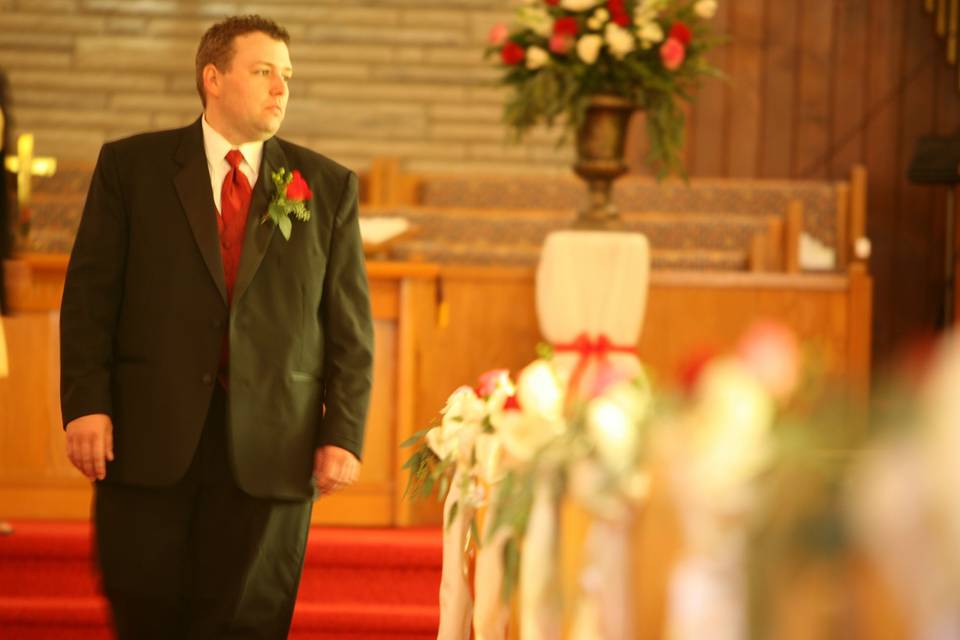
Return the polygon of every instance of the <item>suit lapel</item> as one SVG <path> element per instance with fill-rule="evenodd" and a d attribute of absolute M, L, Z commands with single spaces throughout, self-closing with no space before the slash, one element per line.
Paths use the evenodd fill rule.
<path fill-rule="evenodd" d="M 227 300 L 223 265 L 220 252 L 219 233 L 217 228 L 216 213 L 204 148 L 202 128 L 199 119 L 186 129 L 175 157 L 181 168 L 174 178 L 175 187 L 197 243 L 199 250 L 225 304 Z"/>
<path fill-rule="evenodd" d="M 253 190 L 247 222 L 243 247 L 233 294 L 234 305 L 244 294 L 261 264 L 275 230 L 275 224 L 271 221 L 260 223 L 267 210 L 268 204 L 273 195 L 274 187 L 271 174 L 286 165 L 286 158 L 280 145 L 276 138 L 270 138 L 264 143 L 262 160 L 257 181 Z"/>

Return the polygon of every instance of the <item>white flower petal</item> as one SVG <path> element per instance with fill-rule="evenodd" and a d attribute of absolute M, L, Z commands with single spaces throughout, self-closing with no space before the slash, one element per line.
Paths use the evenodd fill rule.
<path fill-rule="evenodd" d="M 526 367 L 519 375 L 517 387 L 518 400 L 524 413 L 532 413 L 551 421 L 559 420 L 562 414 L 564 399 L 564 392 L 552 367 L 545 360 L 536 360 Z"/>
<path fill-rule="evenodd" d="M 698 0 L 694 6 L 694 11 L 697 16 L 704 19 L 712 19 L 717 12 L 718 4 L 717 0 Z"/>
<path fill-rule="evenodd" d="M 604 0 L 561 0 L 560 6 L 571 11 L 585 11 L 594 7 Z"/>
<path fill-rule="evenodd" d="M 595 63 L 599 55 L 600 50 L 603 45 L 603 40 L 602 36 L 595 34 L 583 35 L 578 41 L 576 47 L 578 56 L 586 64 L 591 65 Z"/>
<path fill-rule="evenodd" d="M 537 46 L 532 46 L 527 50 L 526 61 L 526 67 L 531 70 L 535 70 L 544 67 L 550 60 L 549 52 Z"/>
<path fill-rule="evenodd" d="M 636 43 L 632 34 L 627 30 L 612 22 L 606 25 L 604 37 L 609 49 L 614 57 L 621 60 L 628 54 L 635 50 Z"/>

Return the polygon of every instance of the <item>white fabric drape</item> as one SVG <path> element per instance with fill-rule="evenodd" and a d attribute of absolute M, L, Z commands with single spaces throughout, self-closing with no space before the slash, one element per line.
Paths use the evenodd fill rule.
<path fill-rule="evenodd" d="M 535 488 L 533 502 L 523 543 L 520 572 L 520 616 L 522 640 L 558 640 L 561 636 L 562 619 L 559 566 L 558 497 L 554 482 L 546 475 L 539 479 Z"/>
<path fill-rule="evenodd" d="M 571 343 L 583 332 L 593 339 L 605 334 L 614 345 L 636 345 L 641 332 L 646 305 L 650 263 L 649 243 L 643 234 L 594 231 L 559 231 L 547 235 L 536 275 L 536 307 L 541 333 L 552 344 Z M 634 354 L 609 354 L 609 363 L 627 375 L 636 375 L 640 369 L 640 362 Z M 576 353 L 557 353 L 553 361 L 561 376 L 569 375 L 579 359 Z"/>
<path fill-rule="evenodd" d="M 502 527 L 492 532 L 492 508 L 487 515 L 487 523 L 476 558 L 475 587 L 475 600 L 473 623 L 475 640 L 502 640 L 506 638 L 510 615 L 509 604 L 503 601 L 502 590 L 504 575 L 504 550 L 511 534 L 509 530 Z"/>
<path fill-rule="evenodd" d="M 631 575 L 630 530 L 631 519 L 625 509 L 623 517 L 615 520 L 595 518 L 590 527 L 585 546 L 585 565 L 580 573 L 578 601 L 571 636 L 572 640 L 612 640 L 634 637 L 633 632 Z"/>
<path fill-rule="evenodd" d="M 742 554 L 736 553 L 729 556 L 688 555 L 680 560 L 674 569 L 670 579 L 667 630 L 667 637 L 671 640 L 699 640 L 707 637 L 719 640 L 743 640 L 747 639 L 745 579 L 742 570 Z"/>

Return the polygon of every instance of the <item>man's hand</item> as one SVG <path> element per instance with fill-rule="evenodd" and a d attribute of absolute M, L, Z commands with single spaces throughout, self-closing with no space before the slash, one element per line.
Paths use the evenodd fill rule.
<path fill-rule="evenodd" d="M 321 495 L 326 495 L 353 484 L 359 475 L 360 463 L 354 455 L 345 449 L 331 445 L 326 445 L 317 449 L 315 455 L 314 476 L 318 490 Z"/>
<path fill-rule="evenodd" d="M 66 443 L 67 455 L 72 464 L 77 468 L 90 480 L 98 479 L 103 480 L 106 475 L 106 460 L 114 461 L 112 429 L 112 423 L 110 417 L 105 414 L 91 414 L 76 419 L 68 423 L 66 429 Z"/>

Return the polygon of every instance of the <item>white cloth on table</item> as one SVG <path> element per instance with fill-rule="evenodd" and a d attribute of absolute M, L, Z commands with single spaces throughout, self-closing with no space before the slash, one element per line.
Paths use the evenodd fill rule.
<path fill-rule="evenodd" d="M 571 343 L 584 332 L 592 341 L 604 334 L 614 346 L 631 346 L 636 344 L 641 333 L 646 305 L 650 265 L 649 243 L 643 234 L 600 231 L 558 231 L 548 235 L 544 243 L 536 279 L 536 307 L 541 333 L 553 345 Z M 640 373 L 640 363 L 635 354 L 612 353 L 607 357 L 610 364 L 628 376 Z M 561 352 L 555 354 L 554 363 L 561 377 L 569 376 L 579 360 L 577 353 Z M 585 377 L 592 375 L 589 369 Z"/>

